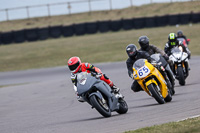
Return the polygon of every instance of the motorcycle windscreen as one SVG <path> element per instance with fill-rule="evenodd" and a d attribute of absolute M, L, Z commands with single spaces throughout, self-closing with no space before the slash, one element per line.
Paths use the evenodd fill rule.
<path fill-rule="evenodd" d="M 166 66 L 168 64 L 166 60 L 165 61 L 164 56 L 163 58 L 161 54 L 154 54 L 150 56 L 152 57 L 150 58 L 153 58 L 158 64 L 159 65 Z"/>
<path fill-rule="evenodd" d="M 77 90 L 79 95 L 81 95 L 81 94 L 86 92 L 90 90 L 95 83 L 98 82 L 96 78 L 90 75 L 92 74 L 86 72 L 82 72 L 78 74 L 77 75 Z"/>
<path fill-rule="evenodd" d="M 137 70 L 144 66 L 145 64 L 145 59 L 139 59 L 133 64 L 133 68 L 135 68 Z"/>

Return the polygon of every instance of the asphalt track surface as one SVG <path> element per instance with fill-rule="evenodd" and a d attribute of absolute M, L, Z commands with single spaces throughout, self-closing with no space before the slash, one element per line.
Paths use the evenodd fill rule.
<path fill-rule="evenodd" d="M 90 105 L 78 102 L 74 93 L 71 82 L 69 70 L 65 67 L 50 68 L 46 69 L 31 70 L 15 72 L 6 72 L 0 73 L 0 85 L 14 84 L 11 86 L 0 88 L 0 133 L 81 133 L 118 133 L 145 127 L 179 120 L 200 114 L 200 72 L 199 68 L 200 64 L 200 57 L 196 56 L 193 56 L 190 61 L 191 67 L 190 75 L 186 80 L 186 86 L 180 86 L 177 81 L 175 87 L 176 93 L 170 103 L 160 105 L 152 98 L 144 92 L 133 93 L 130 87 L 132 80 L 128 77 L 125 62 L 107 63 L 94 65 L 97 66 L 112 79 L 117 86 L 121 88 L 121 93 L 124 95 L 129 107 L 128 114 L 120 115 L 115 112 L 112 113 L 112 117 L 108 118 L 102 117 L 95 109 L 91 109 Z"/>

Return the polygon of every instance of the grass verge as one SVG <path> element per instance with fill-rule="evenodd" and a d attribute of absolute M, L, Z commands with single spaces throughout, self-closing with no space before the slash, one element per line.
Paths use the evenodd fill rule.
<path fill-rule="evenodd" d="M 15 30 L 28 29 L 38 27 L 46 27 L 56 25 L 69 25 L 75 23 L 92 22 L 106 20 L 115 20 L 131 18 L 142 17 L 155 16 L 159 16 L 169 14 L 177 14 L 182 13 L 199 12 L 200 10 L 200 1 L 192 1 L 188 2 L 183 2 L 163 3 L 157 3 L 149 4 L 141 6 L 135 6 L 123 9 L 114 10 L 110 11 L 95 11 L 91 13 L 82 13 L 70 15 L 65 15 L 46 17 L 33 18 L 29 19 L 19 20 L 10 21 L 0 22 L 0 32 Z"/>
<path fill-rule="evenodd" d="M 160 125 L 156 125 L 151 127 L 147 127 L 132 131 L 127 131 L 124 133 L 199 133 L 200 131 L 200 117 L 196 117 L 198 118 L 193 118 L 178 122 L 172 122 Z"/>
<path fill-rule="evenodd" d="M 93 63 L 100 62 L 107 62 L 122 61 L 126 60 L 127 56 L 125 50 L 126 46 L 131 43 L 137 44 L 138 38 L 142 35 L 146 35 L 150 38 L 150 43 L 156 45 L 162 49 L 164 49 L 165 43 L 167 42 L 168 34 L 171 32 L 176 32 L 181 29 L 187 37 L 191 39 L 189 47 L 193 55 L 200 55 L 200 47 L 199 43 L 200 41 L 199 34 L 200 24 L 195 24 L 191 25 L 180 25 L 179 27 L 171 26 L 155 28 L 147 28 L 143 29 L 114 32 L 110 32 L 102 34 L 100 33 L 92 35 L 76 36 L 70 37 L 68 38 L 50 39 L 44 41 L 28 42 L 19 44 L 7 45 L 0 45 L 0 71 L 7 71 L 22 70 L 36 68 L 53 67 L 58 66 L 62 66 L 67 64 L 67 60 L 72 56 L 79 56 L 83 62 L 89 62 Z"/>

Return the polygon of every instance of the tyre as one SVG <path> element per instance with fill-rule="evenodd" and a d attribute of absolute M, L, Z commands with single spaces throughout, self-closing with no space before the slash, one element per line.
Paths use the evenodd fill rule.
<path fill-rule="evenodd" d="M 182 67 L 178 67 L 177 70 L 177 74 L 179 78 L 179 84 L 183 86 L 184 84 L 185 86 L 185 79 L 183 71 L 183 68 Z"/>
<path fill-rule="evenodd" d="M 95 95 L 92 95 L 90 98 L 90 102 L 95 109 L 103 116 L 106 117 L 110 117 L 111 116 L 111 112 L 107 103 L 102 101 L 100 98 Z"/>
<path fill-rule="evenodd" d="M 119 110 L 115 111 L 120 114 L 124 114 L 127 113 L 128 109 L 128 106 L 125 100 L 121 99 L 119 99 L 119 105 L 120 103 L 119 108 Z"/>
<path fill-rule="evenodd" d="M 158 86 L 155 85 L 155 84 L 151 84 L 147 86 L 148 89 L 152 95 L 159 104 L 164 104 L 165 102 L 164 98 L 162 96 L 159 91 Z"/>
<path fill-rule="evenodd" d="M 172 100 L 172 96 L 171 96 L 170 92 L 168 92 L 168 96 L 164 99 L 166 103 L 167 102 L 170 102 Z"/>

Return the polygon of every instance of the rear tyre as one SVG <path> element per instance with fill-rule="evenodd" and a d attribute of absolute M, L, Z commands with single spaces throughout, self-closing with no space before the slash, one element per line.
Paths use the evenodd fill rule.
<path fill-rule="evenodd" d="M 170 92 L 168 92 L 168 96 L 164 99 L 166 103 L 167 102 L 170 102 L 172 100 L 172 96 L 171 96 Z"/>
<path fill-rule="evenodd" d="M 159 104 L 164 104 L 165 102 L 165 101 L 158 89 L 156 85 L 155 84 L 151 84 L 147 86 L 148 90 L 150 91 L 152 95 Z"/>
<path fill-rule="evenodd" d="M 178 67 L 177 69 L 177 73 L 179 78 L 178 77 L 179 81 L 179 84 L 183 86 L 184 84 L 185 86 L 185 79 L 183 71 L 183 68 L 182 67 Z"/>
<path fill-rule="evenodd" d="M 128 109 L 128 106 L 125 100 L 123 99 L 119 99 L 119 101 L 118 101 L 120 105 L 119 106 L 119 110 L 115 111 L 120 114 L 124 114 L 127 113 Z"/>
<path fill-rule="evenodd" d="M 111 112 L 108 105 L 106 104 L 108 103 L 104 103 L 100 98 L 95 95 L 92 95 L 90 98 L 90 102 L 95 109 L 103 116 L 106 117 L 110 117 L 111 116 Z"/>

